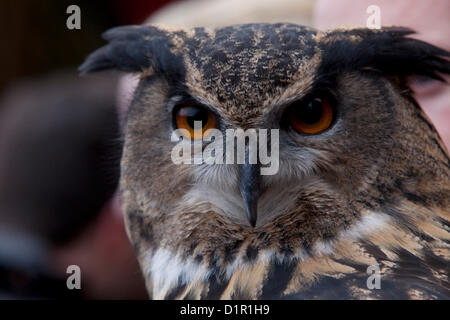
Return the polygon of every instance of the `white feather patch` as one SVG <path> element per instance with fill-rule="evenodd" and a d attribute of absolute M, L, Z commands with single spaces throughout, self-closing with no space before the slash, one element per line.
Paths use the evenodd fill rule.
<path fill-rule="evenodd" d="M 209 270 L 202 265 L 193 261 L 192 259 L 181 259 L 179 255 L 175 255 L 170 251 L 166 249 L 160 248 L 152 255 L 147 257 L 148 263 L 143 262 L 147 267 L 145 274 L 150 277 L 152 285 L 153 299 L 164 299 L 170 290 L 193 281 L 206 280 L 209 276 L 212 270 Z"/>

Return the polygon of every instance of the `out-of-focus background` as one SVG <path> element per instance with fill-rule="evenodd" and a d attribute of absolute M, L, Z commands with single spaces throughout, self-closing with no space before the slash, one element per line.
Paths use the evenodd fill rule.
<path fill-rule="evenodd" d="M 364 25 L 368 15 L 365 9 L 373 3 L 381 8 L 381 24 L 410 26 L 420 31 L 419 37 L 450 50 L 450 0 L 434 0 L 434 6 L 426 9 L 422 0 L 401 0 L 368 0 L 358 1 L 358 6 L 347 0 L 114 0 L 107 1 L 69 0 L 2 0 L 0 4 L 1 71 L 0 76 L 0 299 L 44 298 L 115 299 L 146 299 L 145 287 L 133 250 L 126 236 L 117 191 L 120 169 L 121 140 L 119 119 L 126 108 L 134 83 L 132 79 L 112 74 L 79 77 L 76 69 L 88 54 L 105 43 L 100 36 L 102 32 L 113 26 L 147 22 L 181 26 L 218 26 L 255 22 L 291 22 L 325 29 L 339 26 Z M 450 142 L 450 88 L 427 79 L 411 79 L 418 98 L 446 141 Z M 66 23 L 71 14 L 66 12 L 69 5 L 77 5 L 81 11 L 81 29 L 68 30 Z M 81 288 L 69 290 L 67 284 L 73 274 L 67 267 L 77 265 L 81 273 Z"/>

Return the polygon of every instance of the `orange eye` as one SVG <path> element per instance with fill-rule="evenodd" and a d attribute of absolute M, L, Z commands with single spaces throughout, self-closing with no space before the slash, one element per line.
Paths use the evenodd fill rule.
<path fill-rule="evenodd" d="M 186 138 L 193 139 L 200 139 L 205 137 L 205 133 L 208 129 L 212 129 L 216 127 L 216 118 L 214 114 L 210 111 L 203 108 L 198 107 L 194 105 L 185 105 L 178 108 L 175 114 L 175 122 L 178 129 L 186 129 L 180 131 Z"/>
<path fill-rule="evenodd" d="M 320 98 L 316 98 L 303 103 L 294 103 L 289 112 L 289 121 L 293 128 L 300 133 L 305 134 L 315 134 L 323 132 L 330 127 L 333 121 L 333 114 L 334 112 L 332 107 L 328 101 Z"/>

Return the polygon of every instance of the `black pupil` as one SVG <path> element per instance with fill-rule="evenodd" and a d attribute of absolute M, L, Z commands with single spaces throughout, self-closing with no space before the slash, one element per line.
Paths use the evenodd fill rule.
<path fill-rule="evenodd" d="M 182 113 L 186 118 L 188 123 L 191 128 L 194 128 L 194 122 L 197 121 L 201 121 L 201 126 L 203 127 L 207 124 L 208 120 L 208 111 L 205 110 L 200 108 L 192 107 L 183 108 Z"/>
<path fill-rule="evenodd" d="M 322 99 L 315 99 L 299 106 L 294 106 L 293 110 L 293 114 L 295 118 L 305 123 L 310 124 L 314 124 L 320 121 L 323 112 L 322 105 Z"/>

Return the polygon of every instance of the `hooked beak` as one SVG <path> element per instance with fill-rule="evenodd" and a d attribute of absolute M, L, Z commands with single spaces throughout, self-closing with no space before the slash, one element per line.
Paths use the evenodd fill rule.
<path fill-rule="evenodd" d="M 260 193 L 260 164 L 251 164 L 246 161 L 245 160 L 245 164 L 242 165 L 240 173 L 240 191 L 242 196 L 247 217 L 249 222 L 252 227 L 255 227 L 257 219 L 257 206 L 258 200 Z"/>

